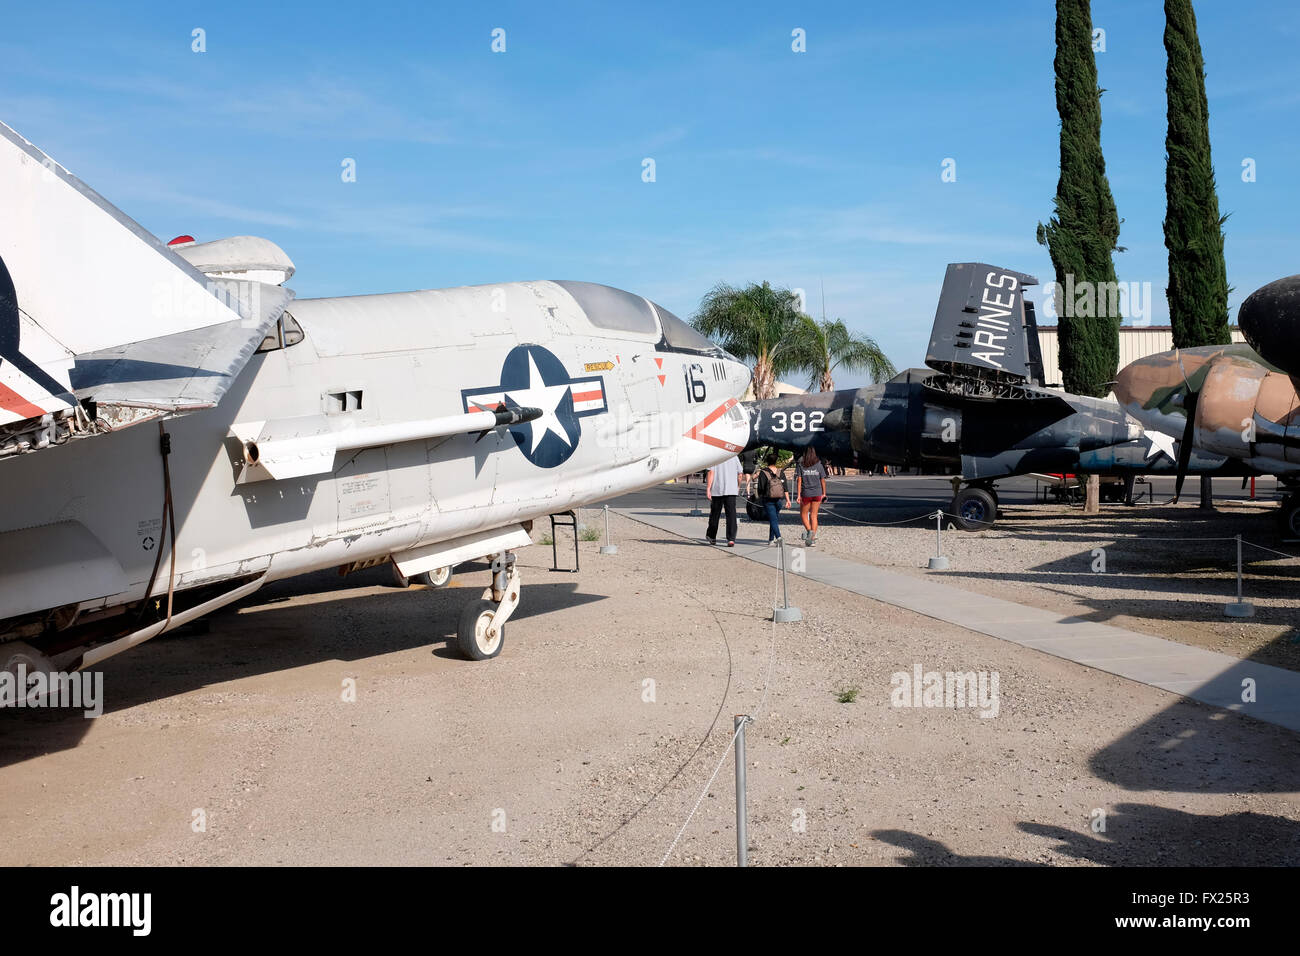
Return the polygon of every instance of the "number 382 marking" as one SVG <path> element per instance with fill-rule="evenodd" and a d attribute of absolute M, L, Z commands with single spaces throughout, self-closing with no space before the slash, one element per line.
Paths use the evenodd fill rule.
<path fill-rule="evenodd" d="M 783 411 L 772 411 L 773 422 L 771 430 L 776 433 L 785 432 L 788 428 L 791 432 L 822 431 L 823 427 L 824 411 L 815 411 L 806 413 L 802 411 L 787 412 Z"/>

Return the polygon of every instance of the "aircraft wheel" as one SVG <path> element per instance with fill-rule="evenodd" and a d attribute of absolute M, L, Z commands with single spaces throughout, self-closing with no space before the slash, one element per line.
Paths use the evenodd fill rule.
<path fill-rule="evenodd" d="M 438 589 L 447 587 L 451 582 L 454 570 L 452 566 L 445 566 L 417 576 L 415 580 L 419 583 Z"/>
<path fill-rule="evenodd" d="M 0 646 L 0 672 L 7 672 L 17 677 L 19 666 L 29 675 L 36 673 L 50 674 L 53 670 L 53 664 L 47 656 L 27 643 L 19 641 L 11 641 Z"/>
<path fill-rule="evenodd" d="M 982 531 L 992 526 L 996 517 L 997 506 L 993 495 L 983 488 L 969 487 L 955 494 L 951 505 L 957 527 L 966 531 Z"/>
<path fill-rule="evenodd" d="M 1126 493 L 1124 484 L 1111 483 L 1107 483 L 1102 485 L 1099 491 L 1099 500 L 1105 503 L 1119 503 L 1125 501 Z"/>
<path fill-rule="evenodd" d="M 1283 535 L 1292 538 L 1300 538 L 1300 497 L 1288 496 L 1282 500 L 1278 516 L 1279 521 Z"/>
<path fill-rule="evenodd" d="M 505 625 L 501 625 L 494 637 L 488 634 L 498 606 L 490 600 L 480 599 L 470 603 L 462 612 L 459 621 L 457 637 L 457 646 L 462 655 L 471 660 L 479 661 L 494 658 L 499 654 L 503 646 Z"/>

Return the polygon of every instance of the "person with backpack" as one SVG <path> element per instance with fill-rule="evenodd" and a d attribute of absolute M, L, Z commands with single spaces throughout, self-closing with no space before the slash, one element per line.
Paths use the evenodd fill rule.
<path fill-rule="evenodd" d="M 779 452 L 773 448 L 766 457 L 765 466 L 756 475 L 758 498 L 765 510 L 769 523 L 769 547 L 781 540 L 779 514 L 782 507 L 789 507 L 790 499 L 785 477 L 775 467 L 779 458 Z"/>
<path fill-rule="evenodd" d="M 826 468 L 820 461 L 814 448 L 809 445 L 800 461 L 797 470 L 797 491 L 800 504 L 801 519 L 805 528 L 804 541 L 810 547 L 814 546 L 818 527 L 818 511 L 826 496 Z"/>

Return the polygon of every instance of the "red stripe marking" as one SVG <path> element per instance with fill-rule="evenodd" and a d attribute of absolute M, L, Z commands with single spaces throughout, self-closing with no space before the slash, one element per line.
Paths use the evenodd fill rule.
<path fill-rule="evenodd" d="M 737 403 L 737 399 L 730 399 L 725 403 L 718 407 L 697 425 L 691 428 L 684 436 L 730 451 L 738 452 L 741 447 L 729 442 L 704 434 L 704 430 L 724 414 Z"/>
<path fill-rule="evenodd" d="M 587 401 L 597 401 L 603 399 L 603 390 L 597 389 L 597 390 L 578 393 L 573 393 L 572 398 L 575 403 Z"/>
<path fill-rule="evenodd" d="M 26 418 L 40 417 L 46 413 L 44 409 L 31 403 L 22 396 L 4 384 L 0 382 L 0 408 Z"/>

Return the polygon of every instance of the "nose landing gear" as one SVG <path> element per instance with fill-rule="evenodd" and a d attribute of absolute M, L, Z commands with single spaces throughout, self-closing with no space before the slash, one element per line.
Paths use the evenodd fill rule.
<path fill-rule="evenodd" d="M 504 644 L 506 622 L 516 609 L 520 600 L 521 582 L 514 552 L 501 552 L 493 557 L 491 564 L 492 585 L 484 591 L 482 597 L 466 606 L 460 616 L 457 633 L 457 648 L 467 659 L 479 661 L 498 656 Z"/>
<path fill-rule="evenodd" d="M 1278 515 L 1278 520 L 1284 537 L 1290 539 L 1300 538 L 1300 493 L 1288 493 L 1282 500 Z"/>

